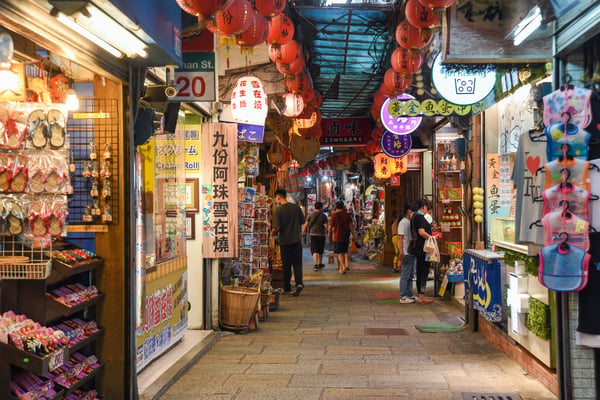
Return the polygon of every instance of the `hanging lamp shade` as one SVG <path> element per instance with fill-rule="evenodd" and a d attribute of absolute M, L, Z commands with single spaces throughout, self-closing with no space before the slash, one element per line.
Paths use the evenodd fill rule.
<path fill-rule="evenodd" d="M 384 76 L 384 82 L 387 87 L 397 93 L 405 92 L 411 85 L 413 81 L 413 76 L 396 72 L 393 68 L 389 68 L 386 72 Z"/>
<path fill-rule="evenodd" d="M 382 92 L 383 95 L 389 98 L 390 97 L 394 97 L 395 95 L 396 94 L 394 90 L 388 87 L 385 83 L 381 83 L 379 91 Z"/>
<path fill-rule="evenodd" d="M 285 75 L 296 75 L 301 73 L 305 64 L 304 58 L 300 57 L 289 64 L 283 64 L 276 61 L 276 66 L 279 72 Z"/>
<path fill-rule="evenodd" d="M 290 42 L 293 38 L 295 31 L 293 23 L 285 14 L 282 13 L 277 15 L 272 18 L 269 24 L 269 34 L 267 40 L 268 44 L 278 45 L 282 45 Z"/>
<path fill-rule="evenodd" d="M 395 37 L 398 44 L 405 49 L 416 50 L 423 48 L 430 43 L 433 37 L 431 29 L 425 28 L 419 28 L 414 26 L 405 20 L 398 25 L 395 32 Z"/>
<path fill-rule="evenodd" d="M 244 76 L 237 81 L 232 93 L 231 104 L 233 119 L 238 122 L 264 126 L 266 117 L 268 112 L 268 99 L 263 84 L 258 78 L 251 76 Z"/>
<path fill-rule="evenodd" d="M 302 112 L 304 108 L 304 102 L 300 93 L 286 93 L 283 97 L 285 106 L 284 107 L 283 114 L 288 117 L 298 117 Z"/>
<path fill-rule="evenodd" d="M 182 10 L 192 15 L 197 16 L 200 20 L 211 19 L 218 13 L 230 6 L 233 0 L 176 0 L 177 4 L 179 5 Z"/>
<path fill-rule="evenodd" d="M 207 28 L 214 33 L 218 33 L 224 36 L 241 34 L 243 32 L 250 26 L 252 16 L 254 12 L 251 7 L 250 3 L 246 0 L 233 0 L 229 7 L 216 15 L 215 19 L 208 22 Z"/>
<path fill-rule="evenodd" d="M 436 12 L 430 8 L 423 5 L 417 0 L 408 0 L 406 4 L 405 12 L 406 18 L 410 24 L 418 28 L 433 28 L 441 24 L 441 19 L 440 14 Z"/>
<path fill-rule="evenodd" d="M 407 172 L 407 157 L 406 155 L 398 158 L 389 158 L 388 162 L 390 169 L 391 174 L 394 175 L 399 174 L 403 174 Z"/>
<path fill-rule="evenodd" d="M 301 50 L 299 45 L 295 40 L 291 40 L 291 41 L 285 44 L 281 45 L 269 45 L 269 56 L 272 62 L 279 62 L 285 64 L 289 64 L 301 56 Z"/>
<path fill-rule="evenodd" d="M 445 9 L 449 7 L 450 7 L 456 3 L 456 0 L 418 0 L 422 5 L 431 9 Z"/>
<path fill-rule="evenodd" d="M 257 11 L 257 12 L 266 17 L 272 17 L 282 13 L 285 8 L 286 4 L 286 0 L 254 0 L 254 7 Z"/>
<path fill-rule="evenodd" d="M 311 86 L 310 76 L 304 70 L 300 74 L 294 75 L 289 75 L 285 76 L 284 81 L 287 90 L 294 92 L 303 92 L 306 88 Z"/>
<path fill-rule="evenodd" d="M 307 88 L 301 93 L 305 104 L 311 103 L 314 101 L 315 97 L 315 92 L 313 88 L 309 86 L 308 88 Z"/>
<path fill-rule="evenodd" d="M 419 52 L 413 52 L 409 50 L 399 47 L 392 53 L 391 60 L 391 65 L 394 71 L 403 74 L 413 74 L 419 71 L 421 67 L 423 62 L 423 58 Z"/>
<path fill-rule="evenodd" d="M 268 22 L 266 18 L 256 12 L 252 12 L 251 21 L 249 27 L 242 33 L 237 35 L 236 38 L 237 43 L 242 49 L 242 50 L 256 46 L 265 42 L 268 34 Z"/>
<path fill-rule="evenodd" d="M 391 177 L 391 172 L 389 162 L 389 157 L 384 153 L 377 153 L 374 158 L 374 173 L 377 178 L 382 179 L 387 179 Z"/>

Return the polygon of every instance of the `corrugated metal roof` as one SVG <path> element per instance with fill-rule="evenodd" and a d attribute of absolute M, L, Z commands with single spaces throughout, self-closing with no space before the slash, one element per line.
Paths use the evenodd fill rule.
<path fill-rule="evenodd" d="M 311 73 L 314 88 L 323 95 L 323 103 L 320 108 L 324 117 L 337 117 L 368 116 L 374 93 L 379 89 L 393 45 L 393 39 L 390 35 L 394 11 L 391 4 L 381 5 L 363 4 L 331 7 L 319 7 L 297 6 L 296 10 L 298 14 L 296 24 L 300 25 L 302 34 L 301 42 L 308 57 L 308 68 Z"/>

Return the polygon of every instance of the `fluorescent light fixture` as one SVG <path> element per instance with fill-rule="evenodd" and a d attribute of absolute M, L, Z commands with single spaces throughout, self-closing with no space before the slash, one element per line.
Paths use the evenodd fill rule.
<path fill-rule="evenodd" d="M 542 23 L 542 19 L 541 10 L 539 6 L 535 6 L 518 25 L 514 28 L 515 35 L 513 41 L 514 46 L 518 46 L 528 37 L 536 30 L 540 27 Z"/>
<path fill-rule="evenodd" d="M 74 31 L 78 33 L 82 36 L 86 38 L 117 58 L 121 58 L 123 54 L 117 49 L 95 35 L 85 29 L 63 13 L 59 12 L 57 16 L 57 20 Z"/>
<path fill-rule="evenodd" d="M 129 57 L 139 56 L 144 58 L 148 57 L 147 44 L 100 9 L 95 6 L 90 2 L 86 6 L 72 13 L 68 12 L 69 15 L 57 10 L 57 19 L 62 23 L 86 38 L 104 49 L 111 54 L 118 58 L 122 57 L 124 53 Z"/>

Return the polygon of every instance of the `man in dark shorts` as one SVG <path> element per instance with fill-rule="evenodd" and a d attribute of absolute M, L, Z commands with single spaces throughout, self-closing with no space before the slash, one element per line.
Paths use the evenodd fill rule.
<path fill-rule="evenodd" d="M 303 283 L 302 258 L 302 240 L 301 229 L 305 221 L 303 212 L 298 205 L 287 201 L 287 195 L 286 191 L 282 189 L 278 189 L 275 193 L 275 200 L 280 206 L 274 211 L 273 218 L 273 233 L 279 232 L 279 239 L 281 254 L 283 274 L 283 286 L 284 292 L 291 293 L 291 275 L 293 267 L 296 290 L 293 295 L 298 297 L 304 286 Z"/>
<path fill-rule="evenodd" d="M 315 211 L 309 215 L 303 227 L 302 233 L 305 234 L 307 230 L 309 231 L 311 255 L 313 255 L 314 265 L 314 271 L 317 271 L 325 266 L 322 262 L 325 244 L 325 241 L 328 229 L 328 217 L 322 212 L 323 206 L 322 202 L 319 201 L 315 203 Z"/>
<path fill-rule="evenodd" d="M 346 273 L 349 268 L 348 252 L 350 237 L 354 227 L 351 215 L 345 210 L 343 201 L 337 201 L 335 213 L 331 218 L 331 222 L 329 228 L 329 234 L 332 236 L 334 244 L 334 252 L 337 257 L 338 268 L 339 272 L 343 274 Z"/>

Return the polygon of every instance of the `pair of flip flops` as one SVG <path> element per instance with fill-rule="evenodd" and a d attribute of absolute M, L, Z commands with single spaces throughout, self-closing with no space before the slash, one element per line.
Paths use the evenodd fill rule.
<path fill-rule="evenodd" d="M 45 155 L 36 157 L 32 155 L 29 159 L 29 170 L 30 178 L 28 183 L 30 193 L 40 193 L 44 192 L 51 193 L 55 193 L 59 192 L 63 183 L 67 181 L 68 173 L 66 163 L 62 160 L 58 158 Z"/>
<path fill-rule="evenodd" d="M 27 157 L 18 155 L 14 156 L 5 154 L 0 156 L 0 192 L 7 192 L 11 191 L 16 193 L 20 193 L 24 192 L 27 185 L 28 176 Z"/>
<path fill-rule="evenodd" d="M 27 130 L 27 126 L 23 112 L 15 111 L 11 111 L 7 109 L 0 109 L 0 142 L 2 146 L 11 149 L 17 149 L 21 147 Z"/>
<path fill-rule="evenodd" d="M 66 217 L 68 213 L 66 207 L 62 204 L 58 202 L 50 202 L 46 203 L 42 202 L 35 202 L 29 209 L 29 225 L 34 236 L 43 236 L 47 234 L 56 237 L 62 234 Z"/>
<path fill-rule="evenodd" d="M 49 110 L 45 114 L 43 110 L 39 109 L 31 112 L 28 118 L 28 126 L 30 138 L 33 146 L 39 149 L 45 148 L 48 142 L 52 148 L 60 148 L 64 146 L 66 134 L 65 129 L 66 126 L 64 114 L 60 110 L 54 109 Z"/>
<path fill-rule="evenodd" d="M 24 212 L 20 204 L 16 202 L 11 200 L 4 199 L 0 201 L 0 207 L 2 211 L 2 219 L 4 223 L 3 226 L 4 227 L 3 232 L 4 232 L 10 235 L 19 235 L 23 233 L 24 227 Z"/>

